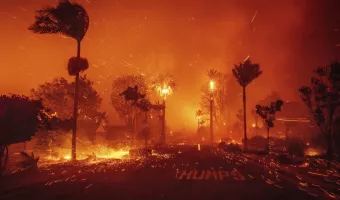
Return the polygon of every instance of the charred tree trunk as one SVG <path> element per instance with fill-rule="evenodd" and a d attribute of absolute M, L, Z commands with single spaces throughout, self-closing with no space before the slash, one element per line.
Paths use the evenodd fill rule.
<path fill-rule="evenodd" d="M 79 71 L 76 75 L 75 82 L 75 92 L 74 103 L 73 120 L 72 137 L 72 160 L 75 161 L 76 159 L 76 137 L 77 125 L 78 111 L 79 85 Z M 77 57 L 80 58 L 81 41 L 77 41 Z"/>

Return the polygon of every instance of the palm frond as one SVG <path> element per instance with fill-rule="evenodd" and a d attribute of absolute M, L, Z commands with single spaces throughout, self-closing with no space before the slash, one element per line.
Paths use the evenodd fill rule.
<path fill-rule="evenodd" d="M 50 7 L 36 11 L 35 21 L 33 25 L 29 26 L 28 29 L 35 33 L 44 34 L 54 34 L 58 33 L 66 35 L 75 39 L 80 42 L 84 37 L 89 27 L 89 17 L 84 7 L 76 3 L 71 3 L 68 1 L 62 1 L 55 7 Z"/>
<path fill-rule="evenodd" d="M 248 59 L 243 63 L 238 64 L 240 65 L 235 65 L 233 70 L 232 68 L 232 70 L 233 74 L 239 83 L 242 87 L 245 87 L 251 82 L 255 79 L 259 77 L 262 73 L 262 72 L 260 69 L 260 68 L 259 64 L 255 64 L 251 63 L 250 59 Z"/>

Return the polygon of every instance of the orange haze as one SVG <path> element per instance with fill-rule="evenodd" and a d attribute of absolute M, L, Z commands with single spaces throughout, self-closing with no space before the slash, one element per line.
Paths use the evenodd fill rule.
<path fill-rule="evenodd" d="M 318 52 L 331 47 L 321 39 L 322 35 L 310 40 L 314 25 L 309 21 L 316 7 L 321 6 L 306 0 L 297 1 L 289 0 L 280 0 L 276 1 L 262 0 L 257 1 L 251 0 L 145 0 L 78 0 L 88 11 L 91 21 L 88 33 L 82 44 L 82 56 L 87 57 L 90 63 L 90 69 L 85 72 L 94 82 L 103 99 L 102 109 L 108 112 L 112 123 L 118 123 L 114 111 L 109 102 L 112 82 L 115 77 L 127 73 L 171 72 L 177 81 L 178 88 L 168 100 L 167 120 L 171 128 L 179 130 L 185 127 L 191 129 L 196 127 L 195 111 L 199 108 L 200 87 L 206 79 L 205 72 L 211 68 L 230 73 L 233 64 L 241 62 L 249 55 L 253 62 L 259 63 L 265 73 L 248 87 L 248 107 L 252 107 L 257 102 L 273 91 L 278 91 L 284 99 L 291 100 L 298 99 L 297 88 L 309 81 L 312 68 L 330 61 L 333 54 L 321 54 L 319 59 Z M 34 11 L 47 5 L 56 5 L 57 0 L 12 0 L 0 2 L 0 22 L 1 26 L 0 39 L 0 65 L 2 69 L 0 76 L 0 93 L 11 93 L 29 94 L 30 89 L 57 76 L 69 77 L 66 69 L 67 59 L 76 54 L 76 44 L 74 40 L 60 35 L 36 35 L 26 29 L 34 20 Z M 328 26 L 331 32 L 337 27 Z M 241 108 L 241 102 L 235 106 Z"/>

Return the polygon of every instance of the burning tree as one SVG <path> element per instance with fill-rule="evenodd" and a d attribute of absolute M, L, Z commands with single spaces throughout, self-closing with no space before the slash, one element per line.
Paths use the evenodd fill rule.
<path fill-rule="evenodd" d="M 335 125 L 335 121 L 333 119 L 340 104 L 340 98 L 339 94 L 340 90 L 340 63 L 335 62 L 323 67 L 316 68 L 318 69 L 314 71 L 315 75 L 311 80 L 311 86 L 304 86 L 299 89 L 302 99 L 309 109 L 312 114 L 317 125 L 320 131 L 324 137 L 327 144 L 327 151 L 328 159 L 332 159 L 333 153 L 333 139 L 334 135 L 333 126 Z"/>
<path fill-rule="evenodd" d="M 233 80 L 232 80 L 230 75 L 218 72 L 214 77 L 215 87 L 215 91 L 213 94 L 213 100 L 214 98 L 213 105 L 214 109 L 213 110 L 213 116 L 215 120 L 215 124 L 217 125 L 217 128 L 225 126 L 229 122 L 229 118 L 231 113 L 237 113 L 238 110 L 234 109 L 238 106 L 234 106 L 237 101 L 238 94 L 240 93 L 239 88 Z M 201 96 L 200 105 L 203 115 L 209 115 L 210 109 L 210 101 L 211 93 L 208 81 L 202 85 L 201 90 Z"/>
<path fill-rule="evenodd" d="M 85 36 L 89 27 L 89 17 L 84 7 L 76 3 L 71 3 L 67 0 L 63 0 L 55 7 L 49 7 L 45 9 L 38 10 L 35 17 L 35 23 L 29 27 L 32 32 L 42 34 L 62 34 L 72 38 L 77 41 L 77 57 L 73 57 L 69 60 L 68 69 L 69 75 L 76 76 L 75 81 L 75 93 L 73 114 L 74 126 L 73 124 L 72 145 L 72 159 L 75 160 L 76 158 L 76 139 L 77 119 L 78 115 L 79 81 L 79 73 L 86 70 L 88 67 L 88 63 L 86 59 L 80 57 L 81 42 Z"/>
<path fill-rule="evenodd" d="M 168 74 L 158 74 L 155 79 L 156 80 L 152 80 L 152 89 L 157 91 L 158 95 L 163 99 L 162 112 L 162 118 L 161 116 L 162 121 L 162 125 L 161 140 L 160 142 L 164 144 L 166 141 L 166 113 L 165 115 L 166 109 L 166 101 L 167 97 L 173 94 L 173 91 L 176 87 L 176 83 L 172 75 Z"/>
<path fill-rule="evenodd" d="M 268 106 L 256 105 L 256 111 L 259 116 L 263 119 L 265 127 L 266 127 L 267 131 L 267 141 L 268 141 L 266 149 L 269 154 L 270 147 L 269 138 L 269 133 L 270 129 L 274 127 L 275 115 L 277 111 L 281 111 L 281 108 L 283 104 L 283 102 L 282 100 L 278 100 L 273 102 Z"/>
<path fill-rule="evenodd" d="M 232 69 L 232 71 L 235 77 L 242 88 L 243 90 L 243 98 L 244 126 L 244 141 L 245 149 L 247 149 L 247 134 L 246 115 L 246 88 L 251 82 L 262 74 L 262 70 L 261 72 L 260 67 L 258 64 L 254 64 L 248 59 L 243 62 L 245 63 L 240 63 L 240 65 L 235 65 L 234 69 Z"/>
<path fill-rule="evenodd" d="M 113 81 L 111 97 L 111 103 L 112 105 L 115 109 L 118 114 L 118 117 L 125 122 L 127 126 L 132 127 L 134 120 L 135 122 L 134 107 L 131 106 L 131 102 L 125 100 L 120 94 L 124 91 L 129 87 L 132 89 L 134 89 L 133 87 L 137 86 L 137 88 L 141 93 L 145 94 L 148 92 L 148 88 L 146 84 L 146 82 L 143 76 L 129 75 L 125 76 L 121 76 L 116 79 Z M 126 99 L 130 99 L 134 98 L 132 95 L 132 98 L 128 97 Z"/>
<path fill-rule="evenodd" d="M 8 145 L 23 142 L 30 140 L 32 136 L 34 136 L 37 130 L 47 124 L 48 120 L 48 117 L 46 113 L 40 100 L 32 100 L 25 96 L 13 95 L 2 95 L 0 98 L 0 128 L 1 132 L 0 137 L 0 173 L 3 171 L 7 161 L 8 155 Z"/>
<path fill-rule="evenodd" d="M 134 87 L 128 87 L 126 90 L 119 94 L 120 96 L 124 96 L 125 101 L 130 103 L 130 105 L 135 107 L 144 112 L 145 116 L 144 121 L 144 126 L 141 131 L 141 135 L 144 139 L 145 143 L 145 147 L 147 147 L 147 142 L 150 136 L 151 136 L 151 132 L 150 128 L 148 124 L 148 114 L 151 110 L 152 109 L 156 110 L 160 110 L 164 109 L 164 107 L 157 104 L 153 105 L 149 100 L 144 98 L 147 95 L 139 93 L 137 85 Z M 138 132 L 137 127 L 135 127 L 135 132 Z M 135 121 L 136 125 L 137 121 Z"/>
<path fill-rule="evenodd" d="M 76 87 L 74 82 L 68 82 L 64 77 L 58 77 L 51 81 L 38 86 L 38 89 L 31 89 L 31 97 L 34 99 L 41 99 L 44 106 L 49 109 L 48 115 L 54 117 L 51 121 L 51 128 L 56 129 L 60 129 L 67 131 L 71 130 L 73 128 L 72 123 L 72 110 L 74 101 L 75 93 L 75 87 Z M 99 111 L 102 100 L 98 93 L 93 87 L 93 82 L 89 80 L 86 76 L 81 76 L 79 80 L 79 107 L 78 112 L 79 126 L 83 128 L 88 134 L 89 139 L 102 122 L 103 120 L 107 120 L 106 117 L 106 113 L 101 112 Z"/>

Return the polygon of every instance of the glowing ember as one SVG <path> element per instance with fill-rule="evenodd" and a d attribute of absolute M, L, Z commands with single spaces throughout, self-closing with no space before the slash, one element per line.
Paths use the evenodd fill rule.
<path fill-rule="evenodd" d="M 71 160 L 71 156 L 69 155 L 65 155 L 67 156 L 62 157 L 67 160 Z"/>
<path fill-rule="evenodd" d="M 256 124 L 252 124 L 252 127 L 256 127 Z"/>
<path fill-rule="evenodd" d="M 315 156 L 320 155 L 320 152 L 317 150 L 312 148 L 308 148 L 305 152 L 305 155 L 310 156 Z"/>

